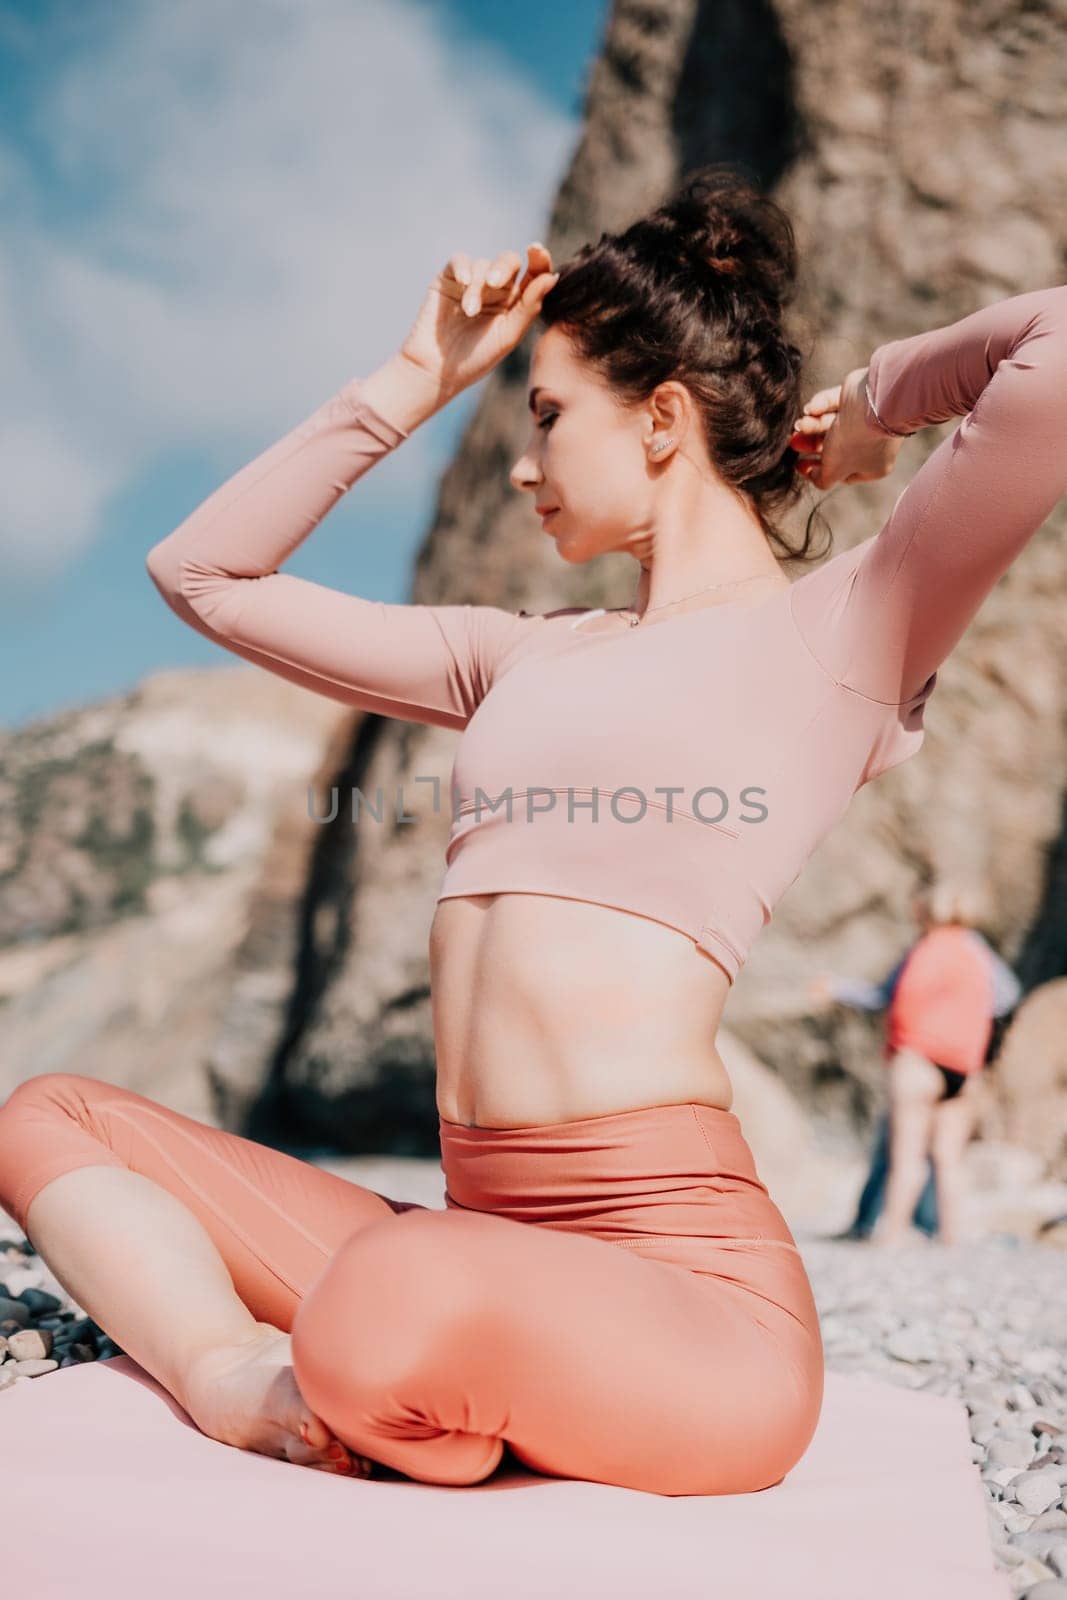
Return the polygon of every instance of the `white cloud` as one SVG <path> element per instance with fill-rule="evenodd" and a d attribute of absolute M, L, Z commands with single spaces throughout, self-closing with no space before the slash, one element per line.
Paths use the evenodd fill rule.
<path fill-rule="evenodd" d="M 161 448 L 215 446 L 232 463 L 235 438 L 259 449 L 348 378 L 380 364 L 406 334 L 430 278 L 458 247 L 487 256 L 543 235 L 550 202 L 577 131 L 497 50 L 455 34 L 442 8 L 412 0 L 187 0 L 180 6 L 142 6 L 130 1 L 103 11 L 74 54 L 65 49 L 36 97 L 30 132 L 74 210 L 42 204 L 43 182 L 19 153 L 0 142 L 0 191 L 6 254 L 0 261 L 0 437 L 0 560 L 17 575 L 44 578 L 101 532 L 105 505 Z"/>

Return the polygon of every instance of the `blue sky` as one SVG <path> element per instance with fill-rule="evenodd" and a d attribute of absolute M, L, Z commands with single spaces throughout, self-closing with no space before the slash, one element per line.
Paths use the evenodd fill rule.
<path fill-rule="evenodd" d="M 144 554 L 214 488 L 351 377 L 374 369 L 403 339 L 431 277 L 456 247 L 488 255 L 545 235 L 549 205 L 579 133 L 582 96 L 610 9 L 610 0 L 573 0 L 530 8 L 493 0 L 0 0 L 0 362 L 0 722 L 8 727 L 130 687 L 155 668 L 235 660 L 183 624 L 162 604 L 144 569 Z M 286 565 L 287 571 L 381 600 L 407 599 L 411 562 L 432 514 L 437 483 L 479 394 L 468 390 L 359 482 Z"/>

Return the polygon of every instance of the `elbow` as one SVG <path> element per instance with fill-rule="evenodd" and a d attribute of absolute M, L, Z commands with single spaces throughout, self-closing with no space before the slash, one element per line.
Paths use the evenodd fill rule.
<path fill-rule="evenodd" d="M 172 555 L 167 547 L 168 541 L 164 539 L 149 550 L 145 559 L 145 567 L 150 578 L 166 602 L 173 608 L 181 596 L 181 560 Z"/>
<path fill-rule="evenodd" d="M 149 550 L 145 559 L 146 570 L 166 604 L 180 619 L 201 631 L 222 639 L 229 639 L 238 629 L 249 581 L 172 549 L 169 536 Z"/>
<path fill-rule="evenodd" d="M 145 559 L 145 566 L 149 576 L 168 607 L 182 620 L 198 628 L 209 621 L 208 613 L 216 611 L 229 593 L 233 580 L 218 574 L 173 550 L 169 536 L 149 550 Z"/>
<path fill-rule="evenodd" d="M 235 576 L 181 554 L 172 544 L 169 536 L 149 550 L 145 559 L 146 570 L 159 592 L 171 607 L 182 612 L 187 606 L 196 609 L 217 599 L 239 581 Z"/>

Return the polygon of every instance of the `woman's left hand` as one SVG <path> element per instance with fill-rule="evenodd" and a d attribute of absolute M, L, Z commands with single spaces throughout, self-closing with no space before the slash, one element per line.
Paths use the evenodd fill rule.
<path fill-rule="evenodd" d="M 800 454 L 797 471 L 820 489 L 827 489 L 840 482 L 849 483 L 871 481 L 887 476 L 895 464 L 904 436 L 890 436 L 869 419 L 864 384 L 867 368 L 861 367 L 850 371 L 840 385 L 819 391 L 808 400 L 789 440 L 790 446 Z"/>

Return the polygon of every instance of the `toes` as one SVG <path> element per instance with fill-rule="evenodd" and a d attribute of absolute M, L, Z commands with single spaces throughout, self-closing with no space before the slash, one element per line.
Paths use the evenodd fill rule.
<path fill-rule="evenodd" d="M 287 1448 L 286 1453 L 290 1462 L 317 1470 L 341 1476 L 372 1477 L 375 1464 L 371 1458 L 351 1454 L 341 1445 L 342 1455 L 336 1459 L 332 1454 L 312 1451 L 294 1441 Z"/>
<path fill-rule="evenodd" d="M 305 1443 L 315 1450 L 325 1449 L 332 1441 L 332 1435 L 324 1422 L 312 1413 L 308 1413 L 302 1422 L 300 1428 L 300 1434 Z"/>
<path fill-rule="evenodd" d="M 344 1446 L 333 1440 L 326 1449 L 309 1447 L 293 1437 L 286 1442 L 285 1452 L 289 1460 L 295 1464 L 331 1470 L 343 1470 L 351 1465 L 351 1458 Z"/>

